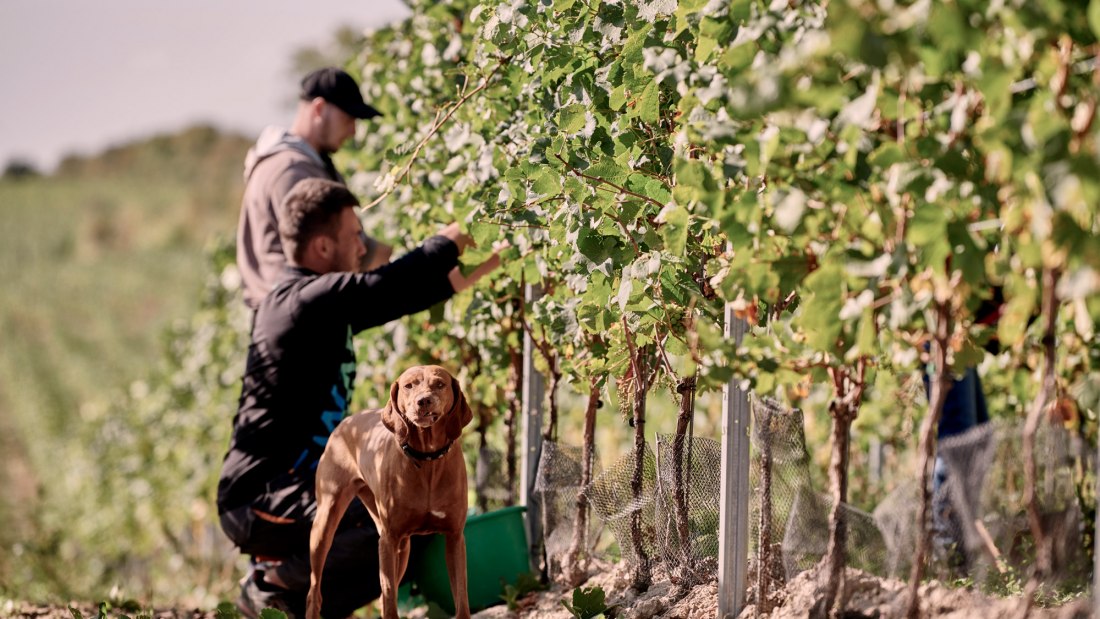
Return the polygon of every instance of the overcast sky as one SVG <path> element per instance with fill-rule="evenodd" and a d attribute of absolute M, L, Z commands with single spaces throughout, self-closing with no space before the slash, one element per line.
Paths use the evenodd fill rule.
<path fill-rule="evenodd" d="M 291 56 L 296 49 L 326 44 L 340 25 L 371 28 L 405 17 L 409 10 L 397 0 L 81 0 L 0 0 L 0 167 L 17 157 L 48 171 L 67 153 L 93 154 L 110 145 L 204 121 L 253 136 L 266 124 L 289 124 L 298 76 L 291 74 Z"/>

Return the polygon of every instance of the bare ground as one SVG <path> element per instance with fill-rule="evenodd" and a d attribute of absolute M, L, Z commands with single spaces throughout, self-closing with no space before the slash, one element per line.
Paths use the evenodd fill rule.
<path fill-rule="evenodd" d="M 630 566 L 625 563 L 596 565 L 584 587 L 600 586 L 606 594 L 608 604 L 614 607 L 615 616 L 627 619 L 711 619 L 717 617 L 718 596 L 717 583 L 713 581 L 684 590 L 678 589 L 660 569 L 654 573 L 654 583 L 647 592 L 637 594 L 630 587 Z M 948 587 L 933 580 L 921 587 L 922 616 L 955 619 L 1013 619 L 1023 617 L 1046 619 L 1083 619 L 1091 617 L 1092 599 L 1085 596 L 1057 608 L 1023 608 L 1021 597 L 993 598 L 976 591 Z M 849 568 L 847 572 L 847 598 L 845 619 L 900 619 L 906 616 L 906 584 L 898 580 L 880 578 Z M 757 609 L 751 605 L 742 610 L 740 618 L 799 619 L 813 617 L 812 610 L 819 598 L 815 571 L 807 571 L 796 578 L 773 597 L 778 605 L 768 613 L 757 614 Z M 519 600 L 518 608 L 511 610 L 502 605 L 477 612 L 473 619 L 570 619 L 572 615 L 561 604 L 570 597 L 571 589 L 556 586 L 546 591 L 532 593 Z M 43 606 L 10 601 L 0 604 L 0 617 L 52 619 L 74 619 L 66 606 Z M 185 609 L 155 610 L 154 619 L 217 619 L 214 610 Z M 86 619 L 96 617 L 97 607 L 84 603 L 75 607 Z M 427 612 L 413 612 L 409 619 L 423 619 Z M 120 612 L 112 611 L 110 616 L 117 617 Z"/>
<path fill-rule="evenodd" d="M 710 582 L 682 591 L 670 582 L 667 575 L 658 569 L 654 573 L 654 583 L 646 592 L 639 594 L 633 591 L 630 586 L 631 570 L 627 563 L 621 562 L 616 564 L 600 564 L 590 571 L 592 576 L 582 587 L 600 586 L 605 591 L 607 604 L 613 607 L 617 617 L 665 619 L 712 618 L 717 616 L 717 582 Z M 493 607 L 475 614 L 475 619 L 504 619 L 519 618 L 542 619 L 571 619 L 572 615 L 562 605 L 562 600 L 570 600 L 571 590 L 556 586 L 547 591 L 534 593 L 520 600 L 520 608 L 512 612 L 504 606 Z"/>
<path fill-rule="evenodd" d="M 668 581 L 667 574 L 655 573 L 654 584 L 645 594 L 635 594 L 630 588 L 630 567 L 624 563 L 599 567 L 584 587 L 599 585 L 606 592 L 608 604 L 615 606 L 616 616 L 628 619 L 708 619 L 717 617 L 718 596 L 717 583 L 713 581 L 680 591 Z M 1056 608 L 1023 608 L 1022 597 L 994 598 L 975 591 L 948 587 L 934 580 L 920 588 L 921 617 L 951 618 L 1014 619 L 1022 617 L 1049 619 L 1084 619 L 1091 616 L 1091 598 L 1084 597 Z M 907 611 L 907 584 L 899 580 L 879 578 L 854 569 L 847 569 L 847 598 L 845 618 L 903 619 Z M 773 597 L 778 605 L 768 613 L 759 613 L 753 605 L 744 608 L 739 618 L 799 619 L 813 617 L 813 609 L 819 598 L 816 571 L 808 571 L 793 580 Z M 572 617 L 560 602 L 568 598 L 569 592 L 559 587 L 547 591 L 533 594 L 521 600 L 521 607 L 514 612 L 500 606 L 477 613 L 475 619 L 568 619 Z"/>
<path fill-rule="evenodd" d="M 10 601 L 5 603 L 0 603 L 0 617 L 47 619 L 74 619 L 74 615 L 70 611 L 68 606 L 56 605 L 42 605 Z M 109 612 L 110 617 L 116 617 L 123 614 L 130 616 L 141 614 L 145 616 L 151 616 L 155 619 L 216 619 L 216 612 L 212 610 L 206 611 L 198 609 L 175 609 L 151 611 L 145 610 L 137 612 L 127 612 L 114 609 Z M 94 619 L 97 615 L 99 609 L 96 605 L 81 603 L 74 603 L 70 605 L 85 619 Z"/>

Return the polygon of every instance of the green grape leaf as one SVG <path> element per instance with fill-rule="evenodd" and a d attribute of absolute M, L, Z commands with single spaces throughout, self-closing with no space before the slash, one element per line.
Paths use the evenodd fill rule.
<path fill-rule="evenodd" d="M 562 107 L 558 112 L 558 126 L 560 130 L 566 133 L 576 133 L 585 127 L 587 108 L 584 104 L 572 104 Z"/>
<path fill-rule="evenodd" d="M 1088 7 L 1088 22 L 1094 36 L 1100 39 L 1100 0 L 1091 0 Z"/>
<path fill-rule="evenodd" d="M 680 256 L 684 254 L 688 236 L 688 222 L 689 216 L 687 210 L 675 203 L 668 203 L 659 214 L 657 220 L 661 225 L 661 234 L 664 241 L 666 250 L 674 256 Z"/>

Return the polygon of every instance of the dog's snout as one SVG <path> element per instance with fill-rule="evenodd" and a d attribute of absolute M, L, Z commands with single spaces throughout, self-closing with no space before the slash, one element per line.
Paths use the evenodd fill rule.
<path fill-rule="evenodd" d="M 426 395 L 418 398 L 417 400 L 417 404 L 422 407 L 426 407 L 426 406 L 430 405 L 432 400 L 430 395 Z"/>

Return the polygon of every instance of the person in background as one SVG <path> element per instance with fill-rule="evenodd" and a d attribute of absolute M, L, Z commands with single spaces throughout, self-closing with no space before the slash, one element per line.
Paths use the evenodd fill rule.
<path fill-rule="evenodd" d="M 306 178 L 321 178 L 344 184 L 344 180 L 334 166 L 330 157 L 354 135 L 356 121 L 381 116 L 376 109 L 364 102 L 359 86 L 349 74 L 335 67 L 327 67 L 308 73 L 301 82 L 297 111 L 289 129 L 272 126 L 266 127 L 246 156 L 244 172 L 245 186 L 237 234 L 237 264 L 241 275 L 245 303 L 254 311 L 281 275 L 286 262 L 278 230 L 281 217 L 279 208 L 286 196 L 297 183 Z M 393 248 L 364 235 L 363 240 L 366 250 L 360 265 L 361 270 L 370 270 L 388 262 Z"/>
<path fill-rule="evenodd" d="M 975 367 L 967 367 L 961 377 L 953 379 L 945 399 L 937 431 L 937 442 L 949 437 L 960 435 L 989 421 L 990 417 L 980 377 Z M 945 459 L 938 453 L 934 461 L 932 519 L 933 539 L 939 551 L 944 554 L 950 565 L 964 573 L 968 571 L 962 536 L 963 528 L 956 513 L 946 486 L 951 472 Z M 975 314 L 975 323 L 987 327 L 995 326 L 1004 308 L 1003 290 L 994 287 L 992 298 L 981 304 Z M 1000 349 L 995 337 L 987 345 L 987 350 L 994 354 Z M 927 373 L 924 377 L 927 395 L 931 398 L 931 386 Z"/>

